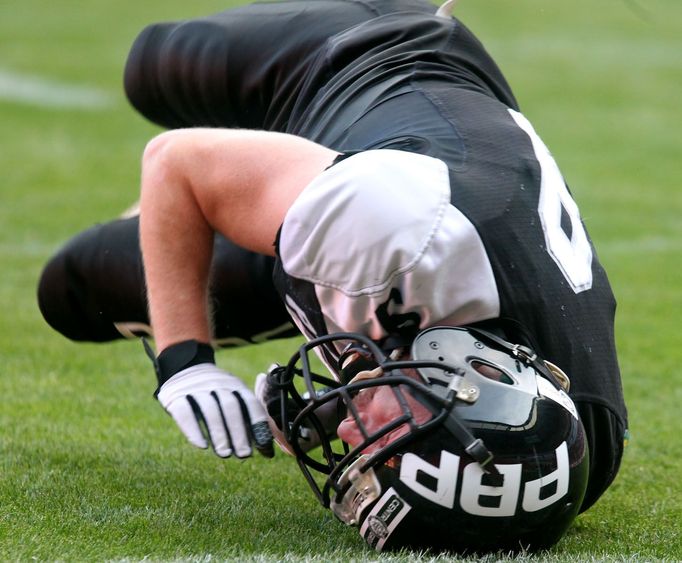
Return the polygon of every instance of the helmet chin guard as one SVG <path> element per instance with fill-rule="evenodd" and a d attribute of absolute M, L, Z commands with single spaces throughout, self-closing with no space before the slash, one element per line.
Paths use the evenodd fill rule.
<path fill-rule="evenodd" d="M 578 512 L 587 483 L 588 455 L 586 438 L 574 405 L 556 374 L 565 375 L 555 366 L 549 367 L 530 349 L 512 344 L 479 328 L 434 327 L 416 335 L 407 359 L 390 359 L 370 338 L 352 332 L 323 336 L 304 344 L 286 365 L 271 373 L 271 385 L 280 388 L 279 408 L 283 429 L 302 471 L 318 500 L 346 524 L 359 526 L 362 537 L 377 550 L 409 548 L 478 552 L 502 549 L 537 549 L 549 547 L 559 540 Z M 352 351 L 340 360 L 344 367 L 336 370 L 347 384 L 313 371 L 310 351 L 339 350 L 345 347 Z M 380 390 L 391 406 L 389 420 L 378 423 L 364 411 Z M 356 429 L 352 445 L 329 435 L 330 415 Z M 321 447 L 308 452 L 311 432 Z M 361 373 L 352 372 L 356 362 Z"/>

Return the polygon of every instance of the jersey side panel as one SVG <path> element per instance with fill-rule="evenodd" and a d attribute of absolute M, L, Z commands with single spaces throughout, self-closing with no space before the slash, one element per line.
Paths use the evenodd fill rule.
<path fill-rule="evenodd" d="M 465 141 L 466 165 L 451 169 L 452 203 L 468 216 L 481 235 L 494 270 L 501 298 L 501 316 L 517 321 L 535 336 L 540 352 L 567 372 L 572 380 L 572 397 L 606 405 L 624 421 L 626 417 L 615 348 L 614 331 L 615 300 L 605 272 L 588 237 L 590 281 L 589 287 L 576 286 L 552 256 L 540 205 L 542 191 L 559 190 L 559 186 L 546 184 L 547 167 L 541 167 L 533 140 L 507 107 L 481 98 L 451 91 L 446 88 L 438 88 L 425 91 L 446 119 L 454 124 Z M 549 243 L 561 236 L 568 241 L 575 241 L 578 232 L 586 233 L 579 216 L 571 222 L 568 210 L 568 198 L 564 196 L 551 211 L 557 214 L 561 232 L 550 236 Z M 587 253 L 578 248 L 578 259 L 587 260 Z M 560 177 L 562 190 L 568 191 Z"/>

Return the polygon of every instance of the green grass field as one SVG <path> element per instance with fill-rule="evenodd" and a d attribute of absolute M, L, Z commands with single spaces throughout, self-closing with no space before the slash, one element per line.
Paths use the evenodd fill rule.
<path fill-rule="evenodd" d="M 317 505 L 292 460 L 280 454 L 274 460 L 224 461 L 189 446 L 153 398 L 153 372 L 139 344 L 75 345 L 49 330 L 35 304 L 35 286 L 43 263 L 58 246 L 77 231 L 118 214 L 136 198 L 141 150 L 156 130 L 129 109 L 121 91 L 121 73 L 127 50 L 136 34 L 147 22 L 200 15 L 227 7 L 217 0 L 132 2 L 22 0 L 0 3 L 0 418 L 0 560 L 140 560 L 339 561 L 377 559 L 356 534 Z M 526 113 L 554 153 L 571 186 L 619 299 L 617 334 L 632 436 L 617 482 L 595 507 L 580 517 L 563 541 L 552 552 L 536 558 L 545 561 L 623 561 L 682 560 L 682 342 L 680 324 L 682 313 L 682 4 L 677 0 L 641 0 L 550 2 L 543 0 L 463 0 L 458 14 L 480 35 L 509 78 Z M 218 361 L 249 380 L 273 360 L 287 358 L 291 341 L 220 354 Z M 381 556 L 385 561 L 409 561 L 417 555 Z"/>

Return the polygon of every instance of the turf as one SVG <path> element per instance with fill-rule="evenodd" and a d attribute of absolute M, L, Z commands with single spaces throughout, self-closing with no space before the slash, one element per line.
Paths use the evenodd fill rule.
<path fill-rule="evenodd" d="M 355 534 L 317 506 L 291 459 L 279 454 L 273 461 L 224 462 L 187 444 L 152 398 L 153 375 L 139 344 L 123 342 L 112 345 L 78 345 L 61 338 L 42 321 L 35 302 L 35 285 L 44 261 L 73 233 L 117 214 L 136 198 L 141 150 L 157 129 L 133 113 L 123 98 L 120 78 L 127 49 L 138 31 L 148 22 L 204 14 L 224 8 L 224 2 L 201 0 L 191 4 L 177 0 L 61 2 L 28 0 L 0 3 L 0 72 L 97 89 L 99 103 L 56 107 L 9 97 L 0 79 L 0 266 L 0 397 L 0 560 L 138 560 L 340 561 L 376 559 Z M 548 3 L 544 0 L 463 0 L 457 13 L 480 35 L 511 81 L 523 108 L 556 156 L 579 204 L 619 300 L 617 335 L 632 436 L 618 480 L 595 507 L 583 515 L 556 549 L 533 559 L 545 561 L 641 561 L 682 559 L 682 432 L 679 319 L 682 314 L 682 212 L 681 167 L 682 4 L 675 0 Z M 286 342 L 221 353 L 218 361 L 248 379 L 273 360 L 285 360 L 295 343 Z M 419 554 L 381 556 L 384 561 L 409 561 Z M 504 553 L 484 560 L 506 560 Z"/>

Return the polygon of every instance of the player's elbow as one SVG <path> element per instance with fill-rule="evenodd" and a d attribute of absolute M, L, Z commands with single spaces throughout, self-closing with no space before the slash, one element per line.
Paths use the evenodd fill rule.
<path fill-rule="evenodd" d="M 141 185 L 143 196 L 146 191 L 153 190 L 155 186 L 172 185 L 171 179 L 181 172 L 181 146 L 180 130 L 165 132 L 155 137 L 146 145 L 142 158 L 142 181 Z"/>
<path fill-rule="evenodd" d="M 158 135 L 150 140 L 145 147 L 142 157 L 142 165 L 143 171 L 150 168 L 155 168 L 161 165 L 167 165 L 169 160 L 169 153 L 173 151 L 174 137 L 177 137 L 177 131 L 168 131 Z"/>

